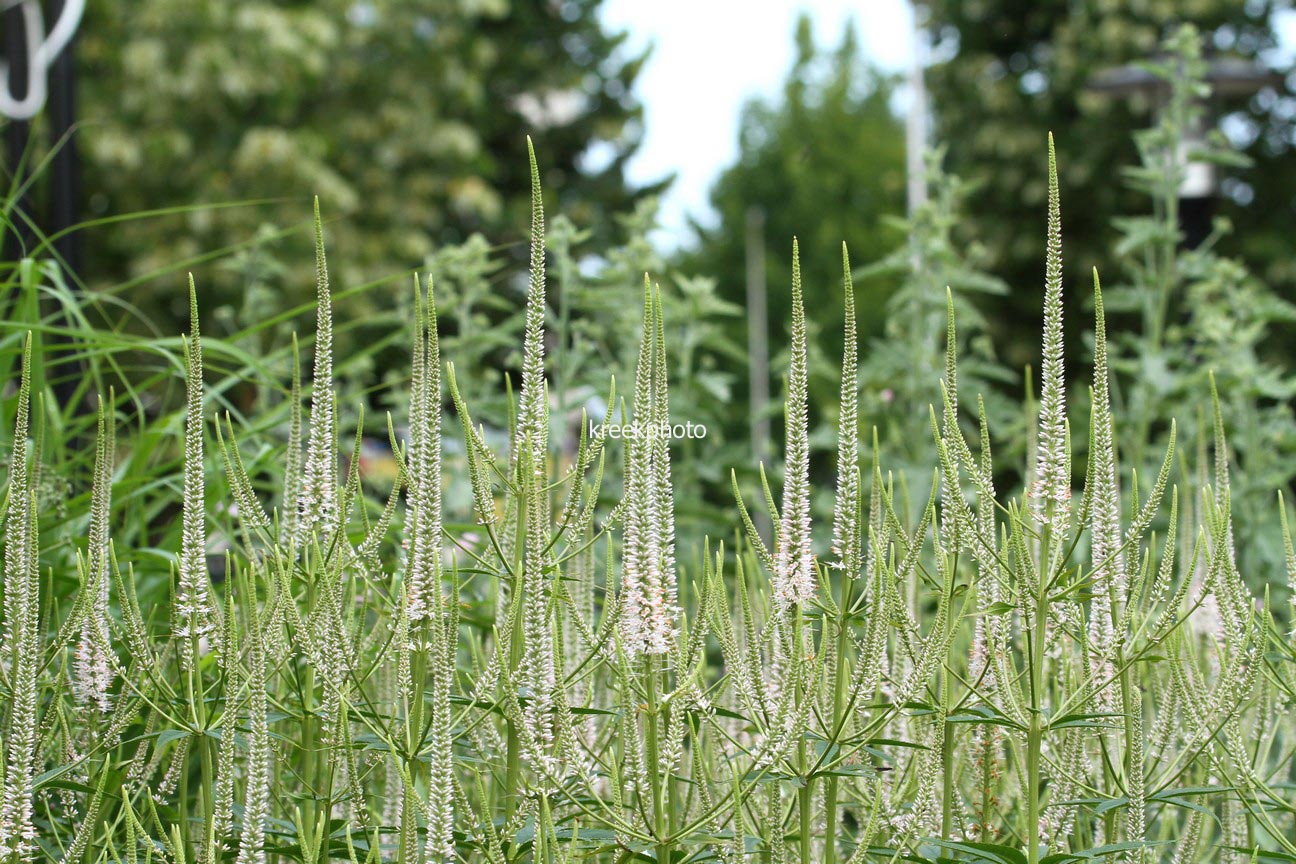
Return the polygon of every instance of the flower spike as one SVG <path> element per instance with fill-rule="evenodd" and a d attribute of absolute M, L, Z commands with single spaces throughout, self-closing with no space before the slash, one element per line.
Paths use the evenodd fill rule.
<path fill-rule="evenodd" d="M 858 458 L 859 448 L 857 380 L 858 372 L 856 322 L 854 292 L 847 247 L 843 242 L 842 251 L 845 322 L 844 329 L 844 350 L 841 374 L 840 407 L 837 462 L 838 482 L 833 524 L 833 552 L 837 557 L 836 566 L 843 569 L 848 577 L 857 578 L 860 574 L 860 484 Z"/>
<path fill-rule="evenodd" d="M 115 419 L 110 408 L 106 413 L 102 397 L 99 402 L 96 454 L 92 486 L 88 552 L 84 587 L 91 595 L 87 613 L 82 621 L 80 639 L 77 650 L 75 692 L 82 705 L 92 705 L 105 714 L 112 708 L 109 692 L 114 676 L 108 653 L 111 649 L 109 618 L 110 554 L 109 522 L 115 441 Z"/>
<path fill-rule="evenodd" d="M 177 626 L 176 635 L 184 639 L 196 640 L 214 634 L 214 612 L 209 590 L 206 551 L 203 420 L 203 367 L 195 283 L 191 274 L 189 281 L 191 326 L 189 338 L 185 341 L 187 372 L 187 406 L 185 428 L 182 533 L 182 548 L 179 561 L 179 586 L 174 609 Z"/>
<path fill-rule="evenodd" d="M 786 461 L 781 519 L 774 573 L 774 590 L 776 602 L 783 608 L 806 602 L 813 597 L 817 584 L 811 545 L 810 526 L 807 335 L 797 241 L 793 240 L 792 285 L 791 361 L 785 407 L 786 427 Z"/>
<path fill-rule="evenodd" d="M 38 837 L 34 819 L 34 785 L 38 743 L 39 667 L 42 659 L 39 643 L 38 551 L 39 547 L 35 490 L 28 462 L 27 439 L 29 417 L 32 337 L 29 332 L 23 354 L 5 530 L 6 645 L 8 675 L 11 691 L 2 767 L 2 792 L 0 796 L 0 859 L 22 861 L 34 860 Z"/>
<path fill-rule="evenodd" d="M 1035 514 L 1042 523 L 1065 523 L 1069 512 L 1070 492 L 1070 460 L 1067 438 L 1064 367 L 1063 314 L 1060 199 L 1054 143 L 1050 132 L 1048 146 L 1049 160 L 1047 241 L 1046 254 L 1045 309 L 1042 367 L 1042 391 L 1039 414 L 1038 448 L 1035 475 L 1031 490 Z"/>
<path fill-rule="evenodd" d="M 1115 626 L 1118 612 L 1113 606 L 1113 599 L 1123 605 L 1128 591 L 1127 573 L 1123 561 L 1119 494 L 1116 471 L 1113 420 L 1110 409 L 1109 380 L 1105 318 L 1100 282 L 1094 269 L 1095 321 L 1095 354 L 1092 404 L 1089 483 L 1086 492 L 1088 503 L 1091 555 L 1095 588 L 1089 625 L 1089 635 L 1094 654 L 1092 661 L 1101 681 L 1111 678 L 1110 666 L 1117 637 Z M 1112 690 L 1108 688 L 1099 694 L 1102 711 L 1112 708 Z"/>
<path fill-rule="evenodd" d="M 543 472 L 546 462 L 548 424 L 546 390 L 544 376 L 544 330 L 546 303 L 545 249 L 543 201 L 535 152 L 528 136 L 528 148 L 532 191 L 530 257 L 530 271 L 526 304 L 522 382 L 520 401 L 519 436 L 529 451 L 531 469 L 538 474 Z"/>
<path fill-rule="evenodd" d="M 332 331 L 331 299 L 319 202 L 317 197 L 314 203 L 314 217 L 316 248 L 317 326 L 311 399 L 309 438 L 298 504 L 299 511 L 298 540 L 304 540 L 305 535 L 318 525 L 326 538 L 338 528 L 340 517 L 338 506 L 336 395 L 333 389 Z"/>
<path fill-rule="evenodd" d="M 442 519 L 441 381 L 437 321 L 433 285 L 429 277 L 425 302 L 416 279 L 415 313 L 416 323 L 414 342 L 412 391 L 410 412 L 411 442 L 409 460 L 409 492 L 411 547 L 408 582 L 408 615 L 412 622 L 428 617 L 441 603 L 442 552 L 441 547 Z"/>
<path fill-rule="evenodd" d="M 664 337 L 660 295 L 644 277 L 644 327 L 635 379 L 633 413 L 635 434 L 626 440 L 624 547 L 621 631 L 626 648 L 633 654 L 665 654 L 671 647 L 677 615 L 674 563 L 673 499 L 670 485 L 669 424 Z"/>

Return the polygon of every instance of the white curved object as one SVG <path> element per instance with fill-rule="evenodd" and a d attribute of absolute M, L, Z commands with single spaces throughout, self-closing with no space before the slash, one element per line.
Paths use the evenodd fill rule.
<path fill-rule="evenodd" d="M 85 0 L 68 0 L 54 26 L 46 36 L 44 29 L 44 20 L 39 0 L 19 0 L 23 10 L 29 68 L 27 92 L 22 99 L 15 99 L 10 89 L 8 61 L 0 61 L 0 113 L 14 120 L 28 120 L 35 116 L 43 106 L 47 97 L 47 79 L 48 69 L 70 42 L 78 27 L 84 12 Z"/>

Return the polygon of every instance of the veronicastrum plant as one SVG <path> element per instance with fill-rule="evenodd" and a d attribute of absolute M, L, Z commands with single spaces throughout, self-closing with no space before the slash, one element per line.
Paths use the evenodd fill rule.
<path fill-rule="evenodd" d="M 210 415 L 192 284 L 181 519 L 169 611 L 140 607 L 129 550 L 114 545 L 115 414 L 101 409 L 87 534 L 76 546 L 77 596 L 52 597 L 37 504 L 43 435 L 31 426 L 33 356 L 24 355 L 4 507 L 0 861 L 164 862 L 763 861 L 1172 862 L 1293 860 L 1296 832 L 1291 788 L 1293 652 L 1264 599 L 1249 594 L 1235 559 L 1226 432 L 1216 414 L 1213 478 L 1198 488 L 1174 485 L 1174 433 L 1155 477 L 1123 472 L 1116 456 L 1102 292 L 1094 276 L 1095 349 L 1085 482 L 1074 495 L 1061 318 L 1080 298 L 1063 288 L 1059 194 L 1051 144 L 1041 387 L 1022 496 L 1000 492 L 983 401 L 960 393 L 953 302 L 929 420 L 932 492 L 915 520 L 905 515 L 878 440 L 862 466 L 854 293 L 843 249 L 846 326 L 832 524 L 812 520 L 805 300 L 795 245 L 783 489 L 763 488 L 775 539 L 766 545 L 739 495 L 739 542 L 677 554 L 671 440 L 645 431 L 614 442 L 593 431 L 610 423 L 658 431 L 673 420 L 662 291 L 645 282 L 641 336 L 627 401 L 610 381 L 602 425 L 584 419 L 574 459 L 555 458 L 545 357 L 547 315 L 544 220 L 536 175 L 521 376 L 502 453 L 474 421 L 452 362 L 442 364 L 434 289 L 416 282 L 409 398 L 405 416 L 387 421 L 398 476 L 384 501 L 364 497 L 359 435 L 343 461 L 331 354 L 332 312 L 322 230 L 317 229 L 317 330 L 309 385 L 294 363 L 281 488 L 268 495 L 228 414 Z M 218 586 L 210 582 L 209 540 L 215 531 L 229 541 Z M 467 486 L 472 514 L 446 513 L 446 484 Z M 620 456 L 624 490 L 610 501 L 601 491 L 606 466 Z M 443 440 L 461 441 L 466 476 L 447 476 Z M 230 501 L 212 501 L 211 462 L 219 461 Z"/>

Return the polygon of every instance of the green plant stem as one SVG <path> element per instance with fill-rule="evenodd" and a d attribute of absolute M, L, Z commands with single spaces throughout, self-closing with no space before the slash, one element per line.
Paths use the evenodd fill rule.
<path fill-rule="evenodd" d="M 1027 743 L 1027 821 L 1027 856 L 1030 864 L 1039 864 L 1039 802 L 1040 756 L 1042 736 L 1038 712 L 1033 709 L 1029 721 Z"/>
<path fill-rule="evenodd" d="M 980 821 L 979 829 L 981 842 L 985 842 L 990 838 L 989 821 L 992 795 L 990 765 L 993 754 L 992 740 L 988 734 L 985 739 L 985 743 L 981 751 L 978 755 L 985 765 L 985 769 L 982 774 Z"/>
<path fill-rule="evenodd" d="M 941 675 L 941 694 L 942 749 L 941 760 L 943 784 L 942 789 L 941 839 L 949 839 L 953 829 L 953 804 L 955 795 L 954 758 L 954 725 L 949 722 L 953 707 L 952 690 L 954 647 L 951 640 L 945 659 L 945 665 Z M 954 574 L 958 571 L 958 557 L 955 553 L 952 563 L 947 569 L 948 574 L 945 586 L 945 602 L 953 607 Z M 951 614 L 947 628 L 951 630 L 957 628 L 959 619 Z M 945 638 L 946 633 L 940 633 L 941 638 Z"/>
<path fill-rule="evenodd" d="M 659 713 L 661 708 L 658 694 L 659 659 L 657 655 L 647 655 L 644 666 L 645 672 L 647 696 L 646 727 L 646 757 L 650 788 L 650 797 L 652 809 L 653 831 L 656 841 L 656 861 L 667 864 L 671 861 L 672 847 L 669 837 L 669 815 L 663 805 L 659 736 Z"/>
<path fill-rule="evenodd" d="M 213 755 L 213 739 L 206 732 L 206 723 L 204 718 L 203 731 L 200 735 L 197 742 L 200 749 L 200 760 L 202 784 L 201 793 L 204 819 L 203 828 L 204 844 L 212 835 L 212 827 L 215 821 L 215 799 L 214 795 L 215 777 L 215 769 Z"/>
<path fill-rule="evenodd" d="M 305 668 L 301 710 L 303 731 L 302 736 L 302 770 L 306 788 L 312 794 L 312 800 L 308 806 L 303 807 L 304 812 L 303 837 L 314 835 L 315 811 L 313 798 L 317 788 L 317 781 L 315 752 L 318 748 L 318 717 L 314 698 L 315 676 L 314 664 L 307 663 Z M 306 609 L 313 609 L 315 601 L 315 587 L 313 578 L 307 580 L 306 599 Z"/>
<path fill-rule="evenodd" d="M 806 776 L 799 792 L 799 836 L 800 860 L 805 864 L 814 860 L 812 856 L 813 822 L 813 798 L 812 777 Z M 808 757 L 808 742 L 803 740 L 800 747 L 803 770 L 808 770 L 810 761 Z"/>
<path fill-rule="evenodd" d="M 1170 301 L 1175 285 L 1175 272 L 1177 268 L 1177 241 L 1179 214 L 1178 192 L 1172 175 L 1167 180 L 1168 186 L 1164 202 L 1165 209 L 1164 222 L 1170 239 L 1165 240 L 1162 246 L 1159 279 L 1150 321 L 1146 324 L 1152 353 L 1158 352 L 1163 340 Z"/>
<path fill-rule="evenodd" d="M 1143 329 L 1148 341 L 1147 352 L 1152 358 L 1159 354 L 1163 343 L 1170 301 L 1176 287 L 1177 245 L 1179 214 L 1178 180 L 1175 162 L 1179 136 L 1175 135 L 1174 143 L 1167 146 L 1165 169 L 1158 200 L 1154 200 L 1154 212 L 1160 217 L 1167 239 L 1163 240 L 1153 254 L 1156 284 L 1152 296 L 1145 301 Z M 1136 434 L 1132 440 L 1139 449 L 1134 455 L 1136 462 L 1142 458 L 1142 448 L 1147 440 L 1153 419 L 1148 407 L 1156 403 L 1148 397 L 1131 400 L 1137 411 Z M 1140 377 L 1139 388 L 1147 395 L 1151 383 Z"/>
<path fill-rule="evenodd" d="M 843 718 L 847 693 L 847 654 L 850 644 L 849 621 L 854 579 L 851 573 L 842 573 L 841 603 L 838 610 L 836 659 L 833 686 L 832 740 L 827 746 L 837 747 L 837 740 L 843 730 Z M 838 822 L 838 790 L 839 778 L 831 773 L 825 780 L 825 829 L 824 864 L 836 864 L 836 830 Z"/>
<path fill-rule="evenodd" d="M 526 520 L 527 506 L 525 491 L 527 487 L 518 476 L 518 489 L 524 492 L 516 502 L 516 536 L 519 541 L 514 557 L 514 577 L 510 594 L 512 629 L 509 640 L 509 671 L 514 672 L 520 668 L 523 659 L 524 639 L 524 560 L 525 552 L 521 544 L 527 530 Z M 511 717 L 506 720 L 506 778 L 504 794 L 504 821 L 507 826 L 513 816 L 521 796 L 521 737 L 515 720 Z"/>
<path fill-rule="evenodd" d="M 941 694 L 941 721 L 943 725 L 941 762 L 943 779 L 942 794 L 941 839 L 949 839 L 953 829 L 953 804 L 955 792 L 955 781 L 953 768 L 954 756 L 954 745 L 953 726 L 948 719 L 952 712 L 951 689 L 950 680 L 953 674 L 947 669 L 942 673 Z"/>
<path fill-rule="evenodd" d="M 406 710 L 406 761 L 412 782 L 417 785 L 419 778 L 426 775 L 427 764 L 418 756 L 424 728 L 424 719 L 425 693 L 427 678 L 427 662 L 426 651 L 420 649 L 428 643 L 428 627 L 426 619 L 420 619 L 415 633 L 411 635 L 413 644 L 420 646 L 419 650 L 413 652 L 410 661 L 411 694 Z"/>
<path fill-rule="evenodd" d="M 202 731 L 205 727 L 206 709 L 202 695 L 200 660 L 200 642 L 197 634 L 190 634 L 188 647 L 189 654 L 185 680 L 191 718 L 194 724 L 195 733 L 192 739 L 202 751 Z M 191 799 L 189 795 L 189 771 L 188 764 L 181 766 L 180 781 L 180 791 L 181 839 L 187 855 L 193 856 L 194 847 L 192 843 L 189 808 Z M 205 763 L 202 768 L 202 776 L 204 783 L 209 775 Z"/>
<path fill-rule="evenodd" d="M 521 772 L 521 738 L 515 721 L 511 718 L 506 721 L 506 777 L 504 795 L 504 820 L 506 824 L 511 820 L 520 796 Z M 513 627 L 509 644 L 509 668 L 515 670 L 521 665 L 523 644 L 523 627 L 522 582 L 520 576 L 515 580 L 512 595 Z"/>
<path fill-rule="evenodd" d="M 798 794 L 798 847 L 802 864 L 812 861 L 813 804 L 813 778 L 811 774 L 812 764 L 807 736 L 802 734 L 798 743 L 798 763 L 802 782 Z M 796 668 L 805 662 L 808 653 L 805 641 L 805 626 L 801 608 L 799 604 L 792 607 L 791 613 L 794 617 L 793 644 L 794 657 L 792 667 Z M 796 700 L 798 708 L 804 699 L 810 698 L 798 681 Z"/>
<path fill-rule="evenodd" d="M 189 770 L 181 770 L 178 789 L 179 799 L 179 805 L 177 809 L 180 821 L 178 828 L 179 832 L 179 840 L 185 851 L 186 856 L 191 856 L 192 852 L 190 845 L 189 832 L 190 815 L 188 811 L 189 803 Z M 19 858 L 15 855 L 5 860 L 17 863 Z"/>
<path fill-rule="evenodd" d="M 1033 632 L 1029 647 L 1030 715 L 1028 723 L 1026 765 L 1027 821 L 1026 831 L 1028 864 L 1040 864 L 1040 834 L 1039 830 L 1041 774 L 1040 770 L 1043 728 L 1042 717 L 1042 701 L 1044 646 L 1048 606 L 1048 589 L 1050 578 L 1052 555 L 1052 532 L 1047 521 L 1041 532 L 1041 563 L 1034 611 Z"/>

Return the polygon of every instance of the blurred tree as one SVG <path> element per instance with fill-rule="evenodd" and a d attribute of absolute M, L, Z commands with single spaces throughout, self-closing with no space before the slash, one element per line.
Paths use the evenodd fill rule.
<path fill-rule="evenodd" d="M 598 17 L 601 0 L 252 0 L 140 0 L 131 4 L 91 0 L 80 40 L 87 202 L 91 216 L 111 216 L 149 209 L 259 199 L 279 199 L 259 206 L 194 209 L 180 216 L 133 221 L 91 236 L 87 270 L 96 283 L 110 283 L 179 265 L 190 257 L 251 241 L 284 261 L 310 261 L 306 230 L 275 242 L 276 229 L 307 227 L 310 194 L 319 194 L 326 219 L 335 285 L 348 286 L 422 265 L 439 247 L 481 232 L 493 243 L 521 240 L 528 229 L 526 133 L 534 137 L 552 207 L 610 240 L 614 213 L 629 211 L 644 191 L 629 187 L 622 168 L 639 143 L 641 107 L 631 91 L 645 55 L 627 56 L 620 49 L 625 35 L 605 32 Z M 237 308 L 247 287 L 290 286 L 289 300 L 306 299 L 310 280 L 298 268 L 285 275 L 256 255 L 244 255 L 233 265 L 199 274 L 203 292 Z M 182 317 L 184 298 L 170 277 L 152 292 L 166 298 L 163 311 Z"/>
<path fill-rule="evenodd" d="M 763 212 L 764 265 L 768 298 L 769 335 L 773 354 L 786 347 L 790 314 L 791 246 L 794 235 L 799 241 L 803 282 L 812 337 L 811 378 L 812 406 L 836 404 L 843 324 L 841 246 L 845 240 L 854 262 L 865 263 L 884 257 L 903 238 L 903 229 L 886 226 L 885 217 L 904 212 L 904 127 L 889 107 L 895 83 L 861 56 L 854 28 L 849 28 L 835 51 L 823 51 L 814 44 L 809 17 L 801 16 L 795 29 L 797 56 L 778 100 L 756 99 L 745 105 L 741 120 L 738 161 L 721 174 L 710 194 L 718 219 L 714 227 L 694 226 L 698 243 L 683 254 L 682 271 L 715 276 L 721 298 L 744 306 L 747 211 L 753 207 Z M 898 281 L 893 275 L 856 286 L 862 339 L 881 334 L 882 317 L 876 313 Z M 737 344 L 747 344 L 746 322 L 738 318 L 730 327 L 730 338 Z M 746 396 L 750 386 L 743 369 L 737 391 Z M 741 412 L 733 412 L 736 423 L 746 422 Z M 780 390 L 776 383 L 771 390 L 776 399 Z"/>
<path fill-rule="evenodd" d="M 1135 3 L 1106 0 L 925 0 L 924 5 L 934 62 L 927 76 L 939 140 L 948 146 L 948 168 L 981 186 L 963 231 L 989 249 L 992 269 L 1016 289 L 1001 305 L 999 342 L 1009 365 L 1019 368 L 1036 358 L 1044 234 L 1021 226 L 1039 225 L 1045 211 L 1045 132 L 1051 130 L 1057 140 L 1068 278 L 1073 285 L 1086 285 L 1089 267 L 1114 268 L 1115 217 L 1140 211 L 1146 204 L 1118 179 L 1117 168 L 1139 163 L 1133 132 L 1148 125 L 1152 108 L 1146 99 L 1125 100 L 1087 90 L 1086 84 L 1101 70 L 1156 58 L 1160 42 L 1181 22 L 1193 22 L 1204 32 L 1208 52 L 1249 59 L 1270 57 L 1277 41 L 1272 20 L 1279 0 L 1141 0 Z M 1230 218 L 1239 229 L 1220 244 L 1224 254 L 1244 254 L 1267 282 L 1291 286 L 1296 273 L 1291 257 L 1274 251 L 1286 248 L 1296 207 L 1296 176 L 1284 166 L 1292 145 L 1296 104 L 1289 82 L 1286 88 L 1265 90 L 1250 98 L 1217 99 L 1212 106 L 1215 118 L 1254 161 L 1253 167 L 1222 171 L 1217 212 Z"/>

